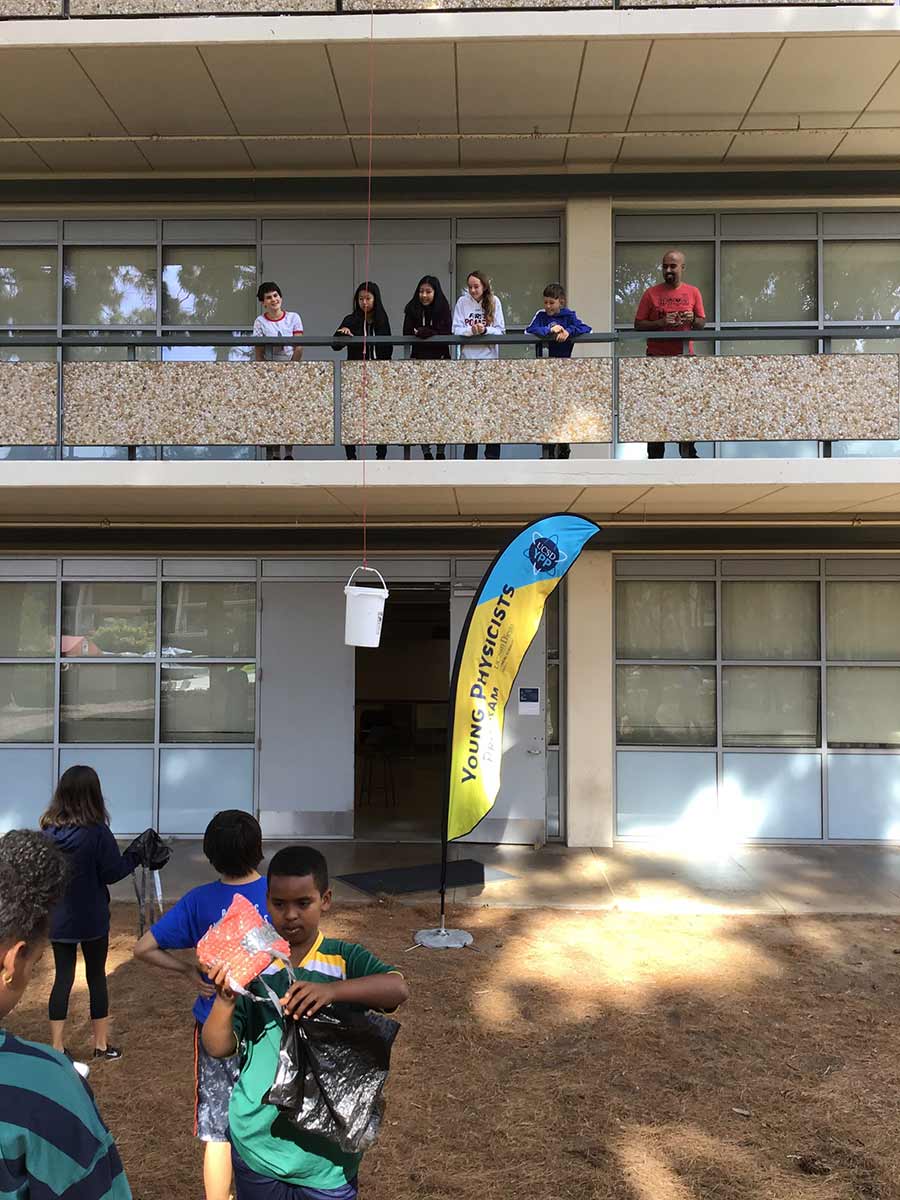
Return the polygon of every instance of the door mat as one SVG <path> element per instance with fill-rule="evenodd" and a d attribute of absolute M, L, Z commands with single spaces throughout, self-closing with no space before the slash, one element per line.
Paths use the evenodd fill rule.
<path fill-rule="evenodd" d="M 441 863 L 434 863 L 409 867 L 383 869 L 336 876 L 343 882 L 371 895 L 383 893 L 395 895 L 428 891 L 438 892 L 440 885 Z M 472 886 L 515 878 L 512 874 L 470 859 L 448 862 L 447 889 Z"/>

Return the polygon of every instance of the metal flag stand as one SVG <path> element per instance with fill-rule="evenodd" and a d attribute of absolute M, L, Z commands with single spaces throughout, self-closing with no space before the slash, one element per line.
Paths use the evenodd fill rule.
<path fill-rule="evenodd" d="M 455 702 L 461 665 L 468 634 L 477 605 L 480 586 L 475 590 L 459 637 L 449 689 L 450 700 L 447 739 L 447 765 L 442 818 L 442 849 L 440 887 L 440 923 L 439 927 L 419 930 L 414 934 L 414 945 L 432 949 L 461 949 L 472 945 L 474 939 L 472 934 L 462 929 L 446 929 L 446 892 L 448 865 L 451 777 L 455 720 Z M 485 580 L 506 548 L 506 543 L 492 561 L 484 577 Z"/>

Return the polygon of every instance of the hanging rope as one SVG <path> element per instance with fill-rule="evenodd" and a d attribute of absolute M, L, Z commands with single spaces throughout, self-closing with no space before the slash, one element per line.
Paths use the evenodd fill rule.
<path fill-rule="evenodd" d="M 372 202 L 373 151 L 374 137 L 374 93 L 375 71 L 374 40 L 374 0 L 371 1 L 368 52 L 368 124 L 366 238 L 364 279 L 367 285 L 370 281 Z M 367 334 L 368 324 L 364 317 L 363 328 L 363 350 L 361 392 L 362 461 L 362 566 L 367 569 L 367 497 L 366 462 L 368 369 Z"/>

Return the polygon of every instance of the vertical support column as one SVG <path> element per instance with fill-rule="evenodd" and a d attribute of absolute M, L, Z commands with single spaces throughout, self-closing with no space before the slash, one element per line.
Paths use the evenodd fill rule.
<path fill-rule="evenodd" d="M 613 565 L 611 552 L 587 550 L 567 575 L 566 758 L 566 826 L 569 846 L 612 846 L 614 830 L 614 800 L 613 777 L 615 758 L 613 697 Z"/>
<path fill-rule="evenodd" d="M 569 304 L 596 330 L 601 331 L 613 328 L 612 296 L 613 292 L 613 249 L 612 204 L 608 197 L 568 199 L 566 206 L 565 245 L 566 265 L 565 282 Z M 600 345 L 575 346 L 575 356 L 608 357 L 612 347 Z"/>
<path fill-rule="evenodd" d="M 613 329 L 613 219 L 611 198 L 607 197 L 569 199 L 566 206 L 565 247 L 566 270 L 565 283 L 569 303 L 592 328 L 599 331 Z M 577 445 L 572 447 L 572 457 L 577 458 L 606 458 L 614 456 L 610 445 Z M 575 345 L 574 356 L 587 357 L 609 357 L 613 351 L 610 345 Z"/>

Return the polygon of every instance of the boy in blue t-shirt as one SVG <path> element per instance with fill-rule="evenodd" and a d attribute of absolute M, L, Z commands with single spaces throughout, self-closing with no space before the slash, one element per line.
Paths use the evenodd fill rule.
<path fill-rule="evenodd" d="M 177 957 L 169 951 L 194 949 L 206 931 L 224 915 L 237 893 L 247 898 L 266 919 L 266 881 L 256 870 L 263 858 L 261 828 L 251 815 L 241 810 L 228 810 L 215 814 L 204 833 L 203 852 L 221 879 L 192 889 L 159 919 L 134 947 L 134 956 L 143 962 L 185 975 L 199 991 L 192 1010 L 195 1018 L 195 1134 L 204 1144 L 204 1181 L 206 1200 L 229 1200 L 232 1180 L 231 1152 L 228 1136 L 228 1109 L 231 1092 L 239 1073 L 238 1057 L 212 1058 L 204 1049 L 200 1033 L 212 1009 L 215 988 L 193 960 Z"/>

